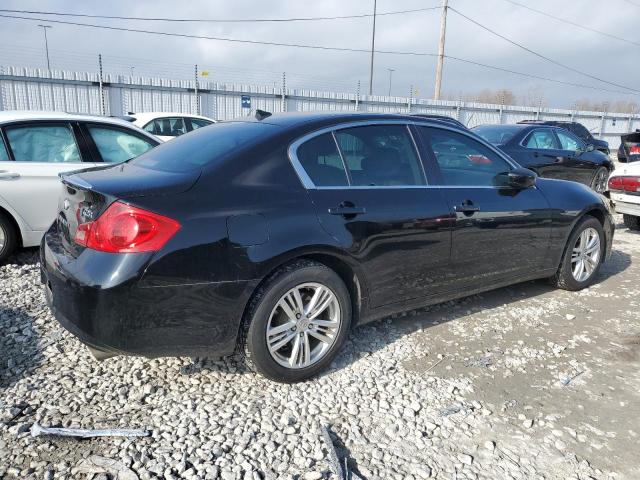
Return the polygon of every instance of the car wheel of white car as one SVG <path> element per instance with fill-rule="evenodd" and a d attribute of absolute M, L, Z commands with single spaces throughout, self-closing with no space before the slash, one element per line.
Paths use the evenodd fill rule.
<path fill-rule="evenodd" d="M 626 214 L 623 214 L 623 219 L 625 226 L 631 230 L 640 230 L 640 217 Z"/>
<path fill-rule="evenodd" d="M 17 234 L 14 225 L 6 214 L 0 212 L 0 263 L 2 263 L 14 250 L 17 244 Z"/>

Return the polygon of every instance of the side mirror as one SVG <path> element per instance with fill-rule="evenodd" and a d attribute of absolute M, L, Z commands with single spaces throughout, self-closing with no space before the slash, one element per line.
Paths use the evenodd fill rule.
<path fill-rule="evenodd" d="M 506 172 L 498 174 L 495 178 L 495 182 L 496 186 L 507 187 L 518 189 L 526 189 L 536 185 L 537 174 L 530 170 L 523 168 L 516 168 L 516 169 Z"/>
<path fill-rule="evenodd" d="M 595 146 L 592 144 L 588 144 L 586 147 L 585 151 L 587 152 L 591 152 L 595 150 Z"/>

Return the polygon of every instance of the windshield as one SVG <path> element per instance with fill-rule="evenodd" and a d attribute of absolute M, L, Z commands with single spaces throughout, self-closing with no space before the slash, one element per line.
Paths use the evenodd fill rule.
<path fill-rule="evenodd" d="M 128 162 L 137 166 L 157 170 L 172 172 L 185 172 L 203 167 L 222 160 L 225 156 L 242 148 L 249 147 L 277 130 L 277 126 L 270 124 L 254 122 L 220 122 L 212 125 L 205 129 L 199 129 L 169 141 Z"/>
<path fill-rule="evenodd" d="M 504 145 L 522 128 L 514 125 L 483 125 L 472 128 L 472 131 L 488 142 L 495 145 Z"/>

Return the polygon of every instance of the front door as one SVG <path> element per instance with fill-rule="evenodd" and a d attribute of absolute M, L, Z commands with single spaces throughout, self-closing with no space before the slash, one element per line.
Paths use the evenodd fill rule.
<path fill-rule="evenodd" d="M 307 140 L 297 148 L 297 159 L 312 183 L 309 193 L 322 226 L 359 264 L 364 274 L 371 308 L 407 300 L 443 291 L 450 264 L 451 215 L 441 190 L 428 188 L 424 171 L 407 125 L 401 124 L 375 124 L 350 128 L 323 133 Z"/>
<path fill-rule="evenodd" d="M 426 155 L 430 155 L 439 175 L 439 181 L 442 191 L 455 214 L 455 222 L 452 240 L 452 267 L 459 281 L 455 288 L 486 286 L 504 279 L 516 278 L 532 274 L 543 269 L 550 238 L 551 211 L 548 202 L 537 188 L 519 189 L 496 187 L 496 177 L 514 168 L 504 157 L 488 146 L 465 134 L 435 127 L 419 127 Z"/>
<path fill-rule="evenodd" d="M 4 127 L 3 131 L 9 157 L 7 161 L 0 161 L 0 195 L 22 218 L 32 231 L 46 231 L 56 217 L 58 200 L 61 189 L 58 173 L 91 167 L 92 164 L 83 163 L 81 153 L 72 124 L 65 122 L 40 122 L 38 123 L 18 124 Z"/>

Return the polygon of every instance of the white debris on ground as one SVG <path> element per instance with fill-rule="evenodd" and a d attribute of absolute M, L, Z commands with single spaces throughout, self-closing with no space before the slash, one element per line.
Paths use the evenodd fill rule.
<path fill-rule="evenodd" d="M 116 358 L 97 363 L 75 338 L 63 330 L 45 307 L 35 251 L 20 252 L 0 270 L 0 478 L 181 479 L 337 479 L 320 428 L 329 424 L 333 444 L 352 472 L 364 479 L 639 479 L 640 465 L 635 447 L 640 433 L 640 353 L 639 279 L 640 236 L 618 226 L 612 261 L 604 266 L 598 284 L 578 294 L 551 289 L 545 282 L 531 282 L 414 312 L 355 329 L 340 358 L 324 376 L 298 385 L 280 385 L 245 371 L 239 359 L 213 360 Z M 78 439 L 51 435 L 33 437 L 29 431 L 34 423 L 44 427 L 151 430 L 151 437 Z"/>

